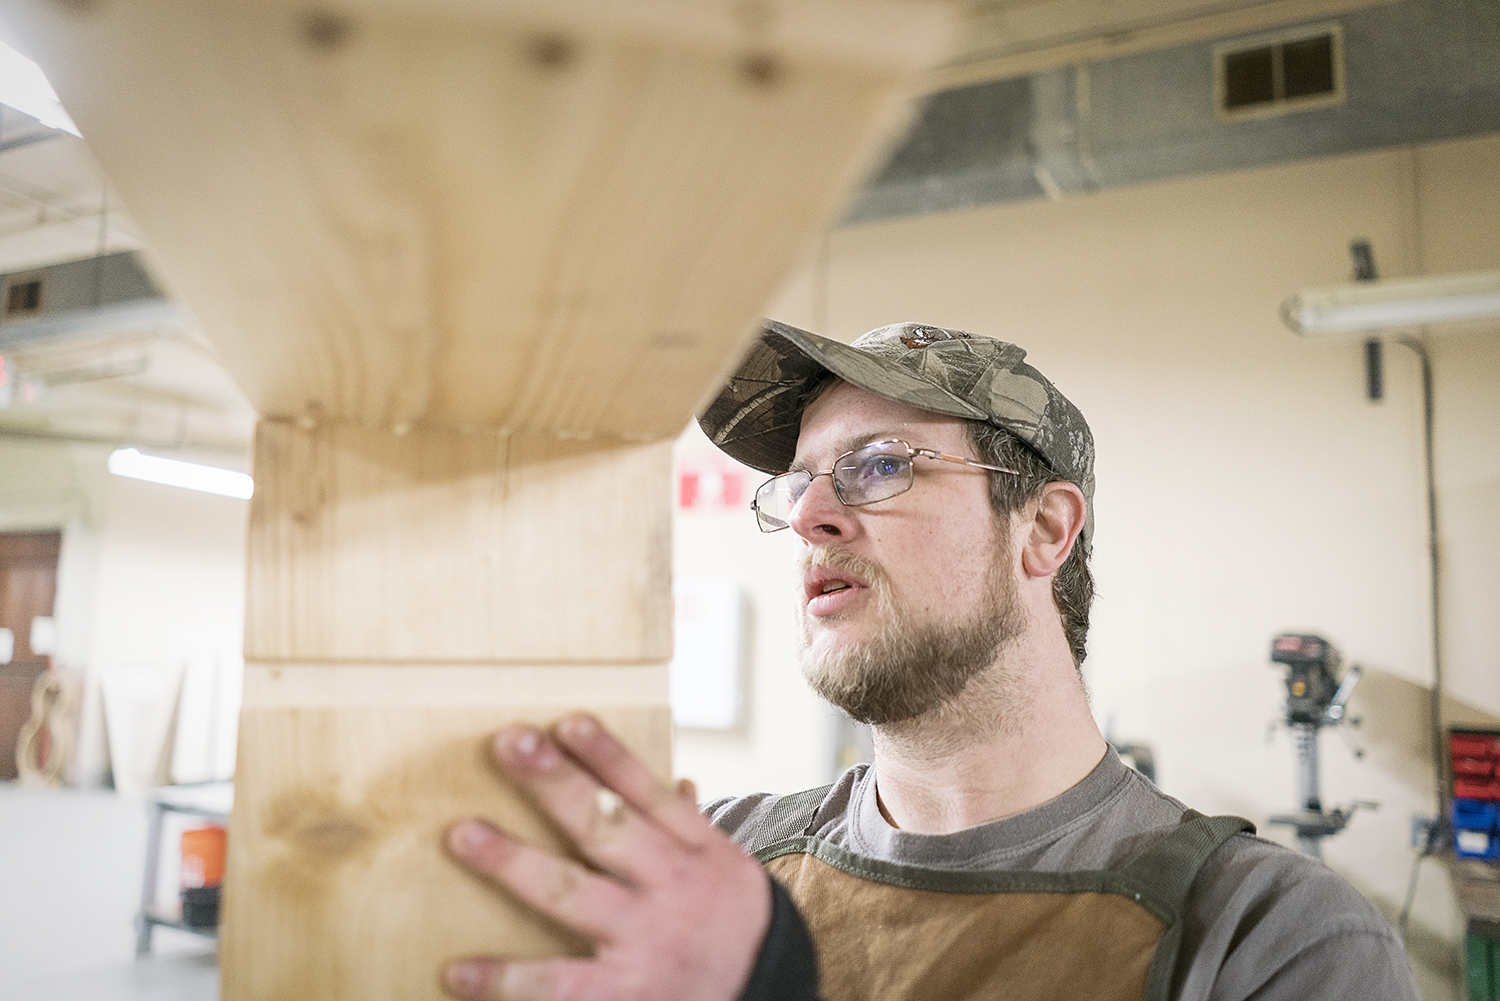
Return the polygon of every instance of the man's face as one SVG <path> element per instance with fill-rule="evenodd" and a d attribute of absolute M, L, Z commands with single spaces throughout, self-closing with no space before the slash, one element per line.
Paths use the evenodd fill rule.
<path fill-rule="evenodd" d="M 816 477 L 793 511 L 789 523 L 801 540 L 802 593 L 798 600 L 802 668 L 815 691 L 859 720 L 880 725 L 915 718 L 955 698 L 973 676 L 992 664 L 1004 643 L 1020 632 L 1025 620 L 1017 600 L 1007 521 L 996 517 L 989 503 L 987 475 L 971 467 L 918 457 L 912 489 L 901 495 L 858 508 L 841 505 L 827 476 Z M 894 438 L 952 455 L 974 457 L 963 421 L 895 403 L 840 381 L 805 411 L 793 468 L 817 472 L 831 468 L 834 458 L 862 445 Z"/>

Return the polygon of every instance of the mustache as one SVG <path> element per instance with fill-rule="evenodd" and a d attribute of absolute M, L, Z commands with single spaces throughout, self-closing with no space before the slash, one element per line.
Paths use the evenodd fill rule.
<path fill-rule="evenodd" d="M 819 567 L 850 573 L 872 587 L 883 584 L 886 579 L 883 569 L 875 561 L 844 549 L 824 546 L 809 549 L 798 555 L 796 568 L 799 578 L 812 568 Z"/>

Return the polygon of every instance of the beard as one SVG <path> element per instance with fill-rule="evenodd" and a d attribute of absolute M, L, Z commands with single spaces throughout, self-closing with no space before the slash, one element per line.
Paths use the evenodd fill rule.
<path fill-rule="evenodd" d="M 1001 550 L 989 567 L 980 600 L 964 618 L 919 621 L 911 612 L 896 605 L 887 576 L 875 562 L 840 549 L 813 549 L 798 562 L 801 570 L 820 565 L 849 572 L 869 584 L 880 623 L 872 639 L 835 650 L 817 651 L 812 641 L 810 615 L 799 605 L 799 657 L 803 675 L 815 692 L 858 722 L 881 726 L 913 720 L 953 703 L 975 677 L 994 664 L 1003 646 L 1022 633 L 1026 619 L 1009 570 L 1008 554 Z"/>

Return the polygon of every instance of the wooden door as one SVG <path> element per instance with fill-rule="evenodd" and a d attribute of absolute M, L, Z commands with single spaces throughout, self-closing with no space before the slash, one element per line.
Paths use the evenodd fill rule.
<path fill-rule="evenodd" d="M 35 679 L 48 665 L 47 658 L 32 651 L 29 644 L 31 622 L 35 616 L 52 616 L 54 606 L 61 535 L 56 531 L 39 533 L 0 533 L 0 627 L 12 630 L 16 639 L 11 663 L 0 666 L 0 779 L 8 780 L 18 778 L 15 753 L 19 731 L 31 715 L 31 692 Z"/>

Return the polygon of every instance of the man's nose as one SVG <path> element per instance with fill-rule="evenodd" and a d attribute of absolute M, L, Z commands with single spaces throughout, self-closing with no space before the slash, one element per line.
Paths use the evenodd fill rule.
<path fill-rule="evenodd" d="M 790 512 L 788 523 L 794 532 L 808 542 L 822 543 L 834 538 L 847 540 L 858 527 L 852 511 L 838 499 L 830 473 L 822 473 L 815 476 Z"/>

